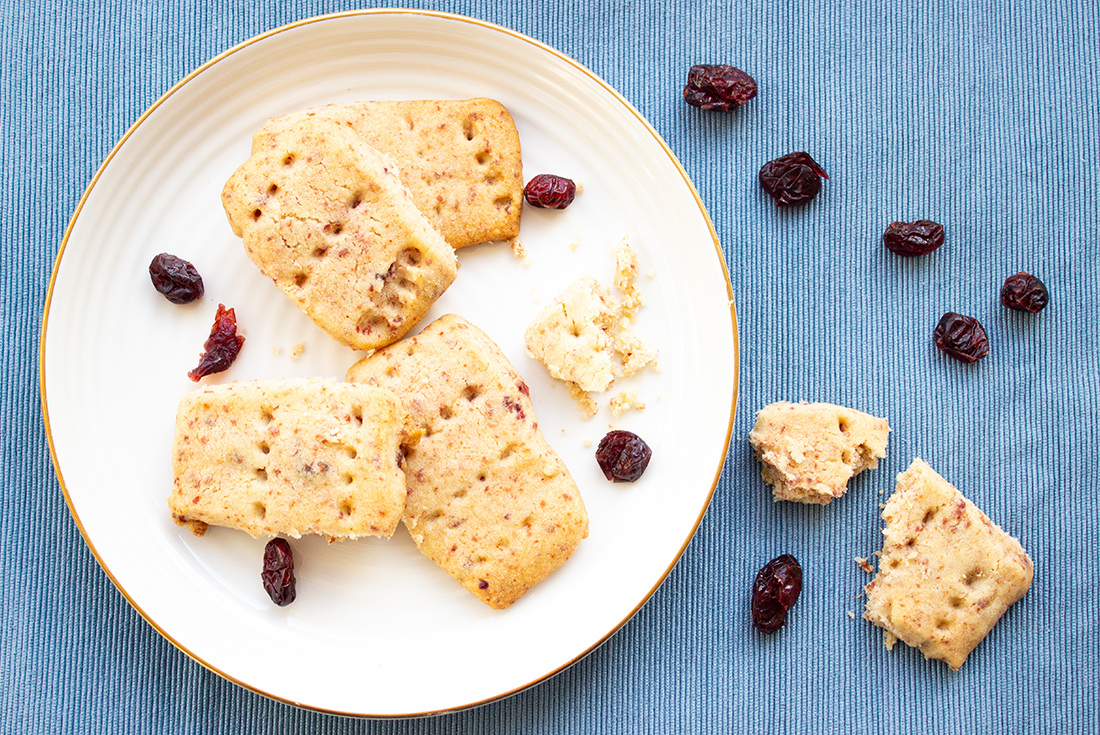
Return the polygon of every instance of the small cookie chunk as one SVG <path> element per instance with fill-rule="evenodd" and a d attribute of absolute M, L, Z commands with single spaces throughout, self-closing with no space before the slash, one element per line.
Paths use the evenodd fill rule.
<path fill-rule="evenodd" d="M 1018 541 L 996 525 L 953 486 L 918 457 L 898 478 L 896 489 L 882 512 L 885 536 L 877 575 L 865 588 L 868 598 L 863 618 L 885 629 L 887 649 L 898 639 L 920 650 L 926 658 L 942 660 L 956 671 L 1012 604 L 1026 593 L 1034 575 L 1032 562 Z"/>
<path fill-rule="evenodd" d="M 591 276 L 581 276 L 536 316 L 525 332 L 527 355 L 545 364 L 552 377 L 567 382 L 587 418 L 595 414 L 599 408 L 586 392 L 605 392 L 619 376 L 630 376 L 649 365 L 654 365 L 658 354 L 657 349 L 636 336 L 631 326 L 637 310 L 645 304 L 642 295 L 634 283 L 638 270 L 637 254 L 625 238 L 613 248 L 617 266 L 613 285 L 623 298 L 617 299 Z"/>
<path fill-rule="evenodd" d="M 404 509 L 405 485 L 400 442 L 404 441 L 405 412 L 394 393 L 376 387 L 316 379 L 281 379 L 212 385 L 184 396 L 178 406 L 173 453 L 174 489 L 167 500 L 174 520 L 202 536 L 208 524 L 240 529 L 255 537 L 283 534 L 297 538 L 304 534 L 321 534 L 335 540 L 369 535 L 390 537 Z"/>
<path fill-rule="evenodd" d="M 416 204 L 452 247 L 459 248 L 487 241 L 507 240 L 519 235 L 523 186 L 520 140 L 512 116 L 500 102 L 485 98 L 462 100 L 369 101 L 330 105 L 301 111 L 268 120 L 253 138 L 253 153 L 264 149 L 273 136 L 307 118 L 324 118 L 350 127 L 371 146 L 393 158 Z"/>
<path fill-rule="evenodd" d="M 569 558 L 588 531 L 588 516 L 577 487 L 566 467 L 539 430 L 526 384 L 486 334 L 459 316 L 445 314 L 418 334 L 359 361 L 348 370 L 347 379 L 389 388 L 401 397 L 414 427 L 423 430 L 423 439 L 406 457 L 408 492 L 404 521 L 419 549 L 482 601 L 496 609 L 504 609 Z"/>
<path fill-rule="evenodd" d="M 362 350 L 374 349 L 395 341 L 409 331 L 454 280 L 458 264 L 452 249 L 415 206 L 390 160 L 368 145 L 349 128 L 321 118 L 309 118 L 264 139 L 264 143 L 228 180 L 221 196 L 233 232 L 242 238 L 249 257 L 281 290 L 320 327 L 343 345 Z"/>
<path fill-rule="evenodd" d="M 591 276 L 581 276 L 538 315 L 525 332 L 527 354 L 546 365 L 552 377 L 578 385 L 584 391 L 606 391 L 621 373 L 621 367 L 613 360 L 614 338 L 612 330 L 616 327 L 619 316 L 619 303 Z"/>
<path fill-rule="evenodd" d="M 763 465 L 761 474 L 764 482 L 772 485 L 775 501 L 784 500 L 815 504 L 826 504 L 844 494 L 849 480 L 864 470 L 877 467 L 877 459 L 884 457 L 890 430 L 887 421 L 846 407 L 825 403 L 801 403 L 777 402 L 759 411 L 755 425 L 748 437 L 756 457 Z"/>

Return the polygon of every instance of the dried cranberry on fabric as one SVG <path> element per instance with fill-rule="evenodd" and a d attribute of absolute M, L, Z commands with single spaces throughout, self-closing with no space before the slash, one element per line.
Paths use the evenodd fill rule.
<path fill-rule="evenodd" d="M 828 175 L 816 161 L 806 152 L 793 152 L 768 162 L 761 167 L 758 178 L 762 189 L 772 197 L 777 207 L 796 206 L 807 203 L 817 195 L 821 188 L 821 178 L 828 179 Z"/>
<path fill-rule="evenodd" d="M 700 64 L 692 66 L 689 70 L 687 82 L 683 91 L 683 96 L 686 103 L 704 110 L 714 110 L 727 112 L 746 103 L 756 96 L 758 89 L 755 81 L 749 74 L 733 66 L 724 64 L 709 65 Z"/>

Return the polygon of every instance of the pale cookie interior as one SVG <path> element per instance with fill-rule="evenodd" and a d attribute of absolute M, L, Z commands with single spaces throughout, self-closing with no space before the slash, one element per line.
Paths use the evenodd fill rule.
<path fill-rule="evenodd" d="M 1018 541 L 996 525 L 970 501 L 921 459 L 915 459 L 909 468 L 898 476 L 896 489 L 882 511 L 884 541 L 876 577 L 866 586 L 867 602 L 863 618 L 885 629 L 888 649 L 898 639 L 920 650 L 926 658 L 942 660 L 956 671 L 1012 604 L 1027 592 L 1033 577 L 1033 564 Z"/>
<path fill-rule="evenodd" d="M 540 431 L 525 382 L 487 335 L 461 317 L 446 314 L 417 334 L 357 362 L 347 371 L 347 379 L 390 388 L 401 397 L 413 424 L 424 433 L 418 445 L 406 458 L 408 492 L 404 521 L 419 549 L 482 601 L 496 609 L 507 607 L 568 559 L 588 532 L 588 517 L 578 489 L 566 467 Z"/>
<path fill-rule="evenodd" d="M 458 262 L 452 249 L 415 206 L 403 184 L 392 161 L 368 145 L 349 128 L 321 118 L 309 118 L 264 139 L 265 143 L 231 177 L 222 191 L 223 204 L 234 232 L 242 238 L 249 257 L 280 289 L 320 327 L 342 344 L 363 351 L 394 342 L 411 329 L 454 280 Z"/>
<path fill-rule="evenodd" d="M 641 292 L 634 283 L 638 270 L 637 254 L 625 239 L 615 247 L 616 270 L 614 285 L 622 298 L 617 298 L 589 275 L 579 276 L 569 287 L 538 314 L 525 331 L 525 344 L 529 356 L 544 364 L 552 377 L 569 383 L 572 393 L 589 417 L 598 412 L 598 405 L 587 393 L 607 391 L 619 377 L 632 375 L 647 366 L 655 364 L 658 350 L 634 334 L 632 325 L 637 311 L 645 304 Z"/>
<path fill-rule="evenodd" d="M 367 101 L 337 104 L 300 111 L 269 120 L 253 138 L 253 152 L 261 151 L 273 136 L 307 118 L 322 118 L 346 125 L 370 145 L 394 159 L 417 206 L 454 249 L 487 241 L 508 240 L 519 235 L 523 185 L 520 140 L 512 117 L 502 103 L 485 98 L 462 100 Z"/>
<path fill-rule="evenodd" d="M 825 505 L 845 493 L 850 479 L 866 469 L 877 467 L 877 459 L 884 457 L 890 430 L 887 421 L 856 410 L 828 403 L 800 403 L 778 402 L 762 408 L 748 438 L 758 460 L 762 463 L 762 479 L 771 485 L 775 499 Z"/>
<path fill-rule="evenodd" d="M 255 537 L 282 534 L 297 538 L 304 534 L 320 534 L 336 540 L 370 535 L 388 537 L 393 533 L 404 509 L 405 481 L 400 450 L 405 414 L 397 397 L 388 390 L 321 379 L 285 379 L 212 385 L 184 396 L 178 407 L 173 453 L 174 489 L 167 500 L 174 520 L 202 536 L 208 524 L 240 529 Z"/>

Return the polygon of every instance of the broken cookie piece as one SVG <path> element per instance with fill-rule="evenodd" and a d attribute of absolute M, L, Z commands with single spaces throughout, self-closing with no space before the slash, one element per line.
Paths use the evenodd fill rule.
<path fill-rule="evenodd" d="M 417 208 L 391 160 L 370 146 L 349 127 L 311 116 L 267 137 L 227 182 L 221 196 L 233 232 L 242 238 L 248 256 L 297 306 L 334 339 L 354 349 L 372 350 L 398 340 L 413 326 L 452 283 L 458 270 L 455 251 Z"/>
<path fill-rule="evenodd" d="M 1018 541 L 999 527 L 919 457 L 898 477 L 896 489 L 882 510 L 884 542 L 877 575 L 865 588 L 868 598 L 863 618 L 885 629 L 887 649 L 899 639 L 921 651 L 926 658 L 942 660 L 956 671 L 1012 605 L 1027 592 L 1033 577 L 1033 564 Z"/>
<path fill-rule="evenodd" d="M 864 470 L 876 467 L 878 458 L 884 457 L 890 430 L 887 421 L 856 410 L 828 403 L 800 403 L 778 402 L 765 407 L 758 413 L 756 423 L 749 436 L 750 443 L 758 460 L 763 464 L 762 479 L 772 486 L 774 499 L 816 504 L 826 504 L 844 494 L 849 480 Z"/>
<path fill-rule="evenodd" d="M 578 385 L 584 391 L 605 392 L 622 372 L 622 368 L 614 359 L 614 331 L 618 324 L 620 309 L 618 302 L 591 276 L 581 276 L 537 316 L 524 333 L 528 355 L 546 365 L 552 377 Z"/>
<path fill-rule="evenodd" d="M 527 354 L 545 365 L 552 377 L 566 382 L 588 418 L 595 414 L 599 408 L 587 393 L 607 391 L 619 377 L 632 375 L 656 362 L 659 350 L 636 336 L 631 326 L 644 300 L 634 281 L 638 271 L 637 254 L 625 238 L 613 248 L 616 264 L 614 285 L 621 298 L 614 296 L 591 276 L 585 275 L 578 278 L 560 295 L 536 316 L 525 332 Z"/>
<path fill-rule="evenodd" d="M 386 389 L 319 379 L 277 379 L 212 385 L 185 395 L 178 406 L 173 451 L 174 488 L 167 501 L 174 521 L 201 536 L 209 524 L 240 529 L 255 537 L 282 534 L 297 538 L 304 534 L 319 534 L 334 539 L 392 535 L 404 510 L 405 483 L 400 446 L 406 440 L 405 413 L 398 398 Z"/>

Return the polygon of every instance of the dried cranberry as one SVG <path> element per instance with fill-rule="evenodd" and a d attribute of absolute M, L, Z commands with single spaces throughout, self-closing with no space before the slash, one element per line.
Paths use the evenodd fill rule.
<path fill-rule="evenodd" d="M 984 329 L 977 319 L 948 311 L 939 321 L 934 332 L 934 339 L 937 347 L 950 356 L 965 363 L 972 363 L 986 356 L 989 350 L 988 338 Z"/>
<path fill-rule="evenodd" d="M 690 68 L 686 85 L 683 91 L 684 100 L 690 105 L 706 110 L 714 110 L 728 112 L 733 108 L 744 104 L 756 96 L 757 86 L 753 78 L 745 72 L 731 65 L 719 64 L 717 65 L 695 65 Z"/>
<path fill-rule="evenodd" d="M 785 625 L 787 613 L 797 600 L 802 588 L 802 569 L 796 558 L 789 554 L 783 554 L 768 562 L 757 574 L 752 589 L 751 610 L 754 627 L 762 633 L 773 634 Z"/>
<path fill-rule="evenodd" d="M 292 552 L 288 542 L 281 538 L 275 538 L 268 542 L 265 548 L 263 560 L 263 569 L 261 576 L 263 587 L 273 602 L 279 606 L 286 606 L 296 599 L 296 582 L 293 569 L 294 565 Z"/>
<path fill-rule="evenodd" d="M 1048 290 L 1041 280 L 1034 276 L 1025 272 L 1007 277 L 1002 287 L 1000 295 L 1000 301 L 1005 307 L 1018 311 L 1026 311 L 1032 313 L 1037 313 L 1046 307 L 1049 299 Z"/>
<path fill-rule="evenodd" d="M 235 333 L 237 326 L 234 309 L 226 309 L 223 305 L 219 304 L 214 323 L 209 336 L 204 345 L 204 351 L 196 368 L 188 372 L 188 377 L 196 383 L 204 376 L 225 371 L 231 366 L 237 357 L 246 338 Z"/>
<path fill-rule="evenodd" d="M 197 270 L 191 263 L 171 254 L 161 253 L 154 257 L 149 266 L 149 273 L 153 284 L 157 291 L 174 304 L 186 304 L 204 296 L 204 284 Z"/>
<path fill-rule="evenodd" d="M 527 202 L 533 206 L 541 208 L 564 209 L 573 202 L 576 192 L 576 185 L 571 179 L 551 174 L 539 174 L 532 178 L 525 187 L 524 196 Z"/>
<path fill-rule="evenodd" d="M 891 222 L 883 235 L 883 242 L 886 248 L 896 254 L 904 256 L 914 256 L 928 254 L 942 246 L 945 240 L 944 226 L 929 220 L 918 220 L 912 223 L 898 222 Z"/>
<path fill-rule="evenodd" d="M 607 479 L 616 482 L 634 482 L 641 476 L 647 467 L 652 455 L 652 451 L 645 441 L 632 432 L 621 430 L 612 430 L 601 439 L 595 455 L 598 463 Z"/>
<path fill-rule="evenodd" d="M 764 191 L 772 197 L 778 207 L 801 205 L 813 199 L 821 189 L 821 178 L 829 179 L 826 172 L 805 152 L 794 152 L 763 164 L 759 172 L 759 182 Z"/>

